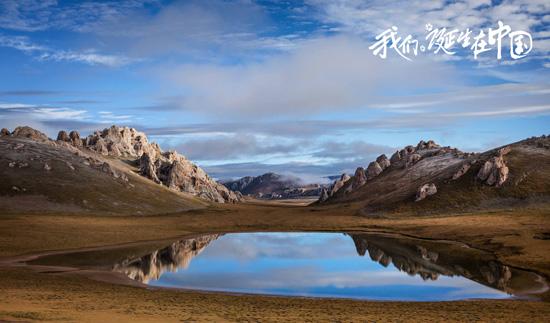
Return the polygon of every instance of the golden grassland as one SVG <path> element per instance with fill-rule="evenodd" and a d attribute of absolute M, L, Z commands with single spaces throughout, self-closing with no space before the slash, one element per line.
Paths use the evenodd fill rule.
<path fill-rule="evenodd" d="M 480 249 L 492 252 L 503 262 L 509 265 L 538 272 L 548 279 L 550 275 L 550 209 L 545 206 L 485 213 L 415 217 L 393 215 L 389 218 L 372 218 L 361 216 L 344 207 L 326 208 L 264 203 L 251 203 L 233 206 L 213 207 L 174 214 L 154 216 L 131 216 L 63 215 L 48 214 L 36 215 L 0 215 L 0 260 L 5 262 L 0 267 L 0 296 L 0 320 L 17 321 L 190 321 L 254 321 L 364 322 L 369 321 L 504 321 L 545 322 L 550 314 L 549 293 L 542 294 L 542 301 L 508 300 L 487 300 L 444 302 L 384 302 L 261 296 L 241 295 L 147 288 L 110 283 L 101 273 L 69 272 L 62 273 L 42 272 L 26 267 L 6 265 L 6 260 L 16 256 L 59 250 L 66 250 L 105 246 L 143 241 L 168 240 L 195 233 L 244 231 L 369 231 L 396 233 L 424 239 L 439 239 L 459 241 Z"/>

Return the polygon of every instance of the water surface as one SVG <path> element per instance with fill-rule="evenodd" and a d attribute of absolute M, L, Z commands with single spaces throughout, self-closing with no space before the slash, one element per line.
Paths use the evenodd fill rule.
<path fill-rule="evenodd" d="M 175 242 L 150 254 L 139 257 L 128 258 L 114 265 L 113 270 L 122 273 L 135 280 L 154 286 L 171 287 L 200 290 L 295 296 L 335 297 L 382 300 L 435 301 L 480 298 L 503 299 L 537 287 L 537 275 L 511 268 L 498 262 L 490 255 L 458 244 L 429 242 L 381 235 L 329 233 L 233 233 L 223 235 L 215 234 L 199 236 Z"/>

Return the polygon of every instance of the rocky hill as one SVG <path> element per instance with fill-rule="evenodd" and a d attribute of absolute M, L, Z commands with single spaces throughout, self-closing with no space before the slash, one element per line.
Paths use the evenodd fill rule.
<path fill-rule="evenodd" d="M 420 213 L 427 213 L 445 211 L 465 211 L 477 209 L 523 205 L 533 202 L 547 202 L 550 198 L 550 184 L 547 180 L 550 175 L 550 137 L 542 136 L 528 139 L 481 153 L 466 153 L 452 147 L 442 147 L 432 141 L 421 141 L 415 146 L 409 146 L 397 151 L 389 158 L 382 154 L 365 168 L 358 167 L 352 177 L 344 174 L 322 193 L 317 205 L 328 205 L 345 203 L 355 205 L 364 213 L 372 214 L 390 211 Z"/>
<path fill-rule="evenodd" d="M 272 173 L 267 173 L 256 177 L 248 176 L 232 181 L 225 181 L 223 183 L 228 189 L 259 198 L 278 199 L 298 198 L 300 197 L 319 196 L 324 186 L 319 184 L 304 184 L 299 178 Z"/>
<path fill-rule="evenodd" d="M 222 203 L 239 201 L 240 195 L 234 193 L 212 179 L 199 167 L 176 152 L 170 151 L 164 153 L 156 143 L 150 143 L 145 135 L 131 128 L 113 126 L 83 138 L 75 131 L 70 132 L 60 131 L 56 140 L 49 139 L 45 134 L 29 127 L 18 127 L 12 132 L 2 128 L 0 135 L 0 173 L 3 179 L 0 184 L 0 209 L 9 212 L 16 210 L 33 210 L 33 208 L 71 211 L 78 210 L 146 213 L 151 212 L 174 212 L 178 210 L 206 205 L 193 197 L 198 197 L 203 200 Z"/>

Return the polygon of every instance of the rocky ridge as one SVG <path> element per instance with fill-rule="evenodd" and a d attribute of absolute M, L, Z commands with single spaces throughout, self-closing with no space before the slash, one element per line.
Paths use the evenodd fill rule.
<path fill-rule="evenodd" d="M 158 144 L 149 142 L 145 134 L 133 128 L 114 126 L 98 131 L 82 139 L 79 133 L 73 130 L 68 133 L 63 130 L 59 132 L 56 141 L 51 140 L 43 133 L 29 127 L 18 127 L 11 133 L 5 128 L 0 132 L 0 136 L 7 136 L 17 138 L 25 138 L 65 148 L 85 159 L 83 163 L 102 172 L 109 174 L 116 179 L 128 182 L 128 176 L 113 166 L 112 160 L 103 156 L 127 160 L 139 166 L 139 173 L 145 177 L 176 191 L 190 193 L 206 200 L 222 203 L 228 202 L 232 203 L 240 201 L 241 196 L 229 190 L 208 176 L 205 171 L 175 151 L 162 151 Z M 49 165 L 45 165 L 43 169 L 48 170 Z"/>
<path fill-rule="evenodd" d="M 465 153 L 455 148 L 440 146 L 432 140 L 427 141 L 421 141 L 415 146 L 410 145 L 398 150 L 389 158 L 383 154 L 368 164 L 367 168 L 358 167 L 353 177 L 343 174 L 340 179 L 336 180 L 331 187 L 322 193 L 318 202 L 322 203 L 340 200 L 345 200 L 353 197 L 356 192 L 376 181 L 378 186 L 389 194 L 388 187 L 399 184 L 394 191 L 404 190 L 415 191 L 410 200 L 419 202 L 437 193 L 437 181 L 456 181 L 466 174 L 474 164 L 484 163 L 476 177 L 481 182 L 490 186 L 501 187 L 507 180 L 509 171 L 504 156 L 512 150 L 509 146 L 501 149 L 489 160 L 481 160 L 479 154 Z M 377 180 L 384 174 L 392 174 L 391 181 L 383 188 L 383 179 Z M 376 191 L 374 195 L 379 195 L 380 191 Z"/>

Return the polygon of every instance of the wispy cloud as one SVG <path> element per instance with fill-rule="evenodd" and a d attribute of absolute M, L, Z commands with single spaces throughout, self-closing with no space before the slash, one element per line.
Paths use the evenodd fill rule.
<path fill-rule="evenodd" d="M 129 64 L 138 61 L 137 59 L 131 59 L 127 57 L 118 55 L 109 55 L 97 53 L 93 50 L 89 50 L 85 52 L 80 52 L 55 49 L 32 43 L 28 37 L 22 36 L 12 36 L 0 35 L 0 46 L 12 48 L 23 52 L 28 55 L 32 55 L 35 59 L 45 61 L 64 61 L 85 63 L 91 65 L 101 65 L 113 67 L 116 67 Z"/>
<path fill-rule="evenodd" d="M 25 115 L 29 118 L 41 120 L 54 119 L 61 119 L 82 120 L 86 118 L 88 112 L 85 110 L 62 107 L 44 106 L 28 104 L 14 103 L 0 103 L 0 116 L 9 114 L 10 115 Z"/>

